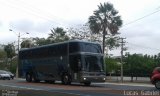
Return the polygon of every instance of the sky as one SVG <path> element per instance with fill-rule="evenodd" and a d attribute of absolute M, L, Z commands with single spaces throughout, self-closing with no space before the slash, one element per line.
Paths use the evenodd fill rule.
<path fill-rule="evenodd" d="M 119 11 L 119 14 L 122 18 L 123 24 L 119 31 L 120 37 L 124 37 L 126 42 L 125 46 L 127 47 L 127 51 L 123 52 L 129 52 L 132 54 L 136 53 L 139 54 L 147 54 L 154 55 L 160 53 L 160 31 L 159 33 L 160 25 L 160 0 L 0 0 L 0 44 L 6 44 L 14 42 L 17 42 L 19 32 L 21 34 L 21 38 L 38 37 L 47 37 L 50 32 L 50 29 L 58 27 L 76 27 L 85 24 L 88 20 L 89 16 L 93 15 L 93 11 L 98 9 L 97 5 L 101 4 L 99 3 L 109 2 L 113 4 L 115 9 Z M 109 51 L 109 54 L 120 55 L 120 48 L 116 48 L 118 49 Z M 14 31 L 9 31 L 10 28 Z M 25 34 L 27 32 L 30 34 Z"/>

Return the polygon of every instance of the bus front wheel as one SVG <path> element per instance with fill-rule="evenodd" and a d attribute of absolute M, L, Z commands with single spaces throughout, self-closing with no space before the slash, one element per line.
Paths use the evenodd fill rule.
<path fill-rule="evenodd" d="M 65 74 L 62 76 L 62 84 L 67 85 L 67 84 L 71 84 L 71 77 L 69 75 Z"/>
<path fill-rule="evenodd" d="M 54 84 L 55 82 L 55 80 L 45 80 L 46 83 Z"/>
<path fill-rule="evenodd" d="M 91 82 L 84 82 L 85 87 L 86 86 L 90 86 L 91 84 Z"/>
<path fill-rule="evenodd" d="M 28 82 L 32 82 L 32 75 L 29 73 L 27 73 L 26 76 L 26 81 Z"/>

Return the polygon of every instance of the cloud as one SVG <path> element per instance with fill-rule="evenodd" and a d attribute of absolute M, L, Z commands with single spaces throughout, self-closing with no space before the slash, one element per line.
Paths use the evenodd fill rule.
<path fill-rule="evenodd" d="M 0 20 L 0 26 L 2 26 L 2 22 Z"/>
<path fill-rule="evenodd" d="M 12 27 L 14 31 L 14 29 L 21 32 L 29 32 L 34 29 L 34 22 L 31 22 L 33 21 L 23 19 L 24 20 L 11 21 L 9 24 L 9 26 L 12 30 Z"/>
<path fill-rule="evenodd" d="M 22 32 L 32 32 L 41 33 L 48 32 L 51 28 L 52 27 L 51 23 L 46 21 L 47 22 L 34 22 L 30 20 L 25 19 L 21 19 L 23 20 L 11 21 L 9 24 L 9 26 L 12 30 L 13 27 L 13 31 L 14 30 Z"/>

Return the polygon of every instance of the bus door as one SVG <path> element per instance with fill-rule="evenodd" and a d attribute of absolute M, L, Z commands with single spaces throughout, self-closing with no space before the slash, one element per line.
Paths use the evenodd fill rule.
<path fill-rule="evenodd" d="M 70 60 L 70 66 L 73 74 L 72 79 L 77 80 L 81 79 L 80 78 L 80 74 L 82 67 L 82 65 L 81 60 L 82 62 L 80 55 L 70 55 L 69 62 Z"/>

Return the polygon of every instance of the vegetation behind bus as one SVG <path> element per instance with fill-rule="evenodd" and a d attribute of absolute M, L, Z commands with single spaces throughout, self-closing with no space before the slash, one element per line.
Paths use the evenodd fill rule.
<path fill-rule="evenodd" d="M 155 67 L 160 66 L 160 52 L 158 55 L 154 55 L 154 56 L 149 55 L 145 54 L 147 55 L 133 54 L 128 54 L 125 56 L 124 57 L 124 76 L 137 77 L 150 77 L 152 71 Z M 120 58 L 107 57 L 106 59 L 105 57 L 105 63 L 107 67 L 106 68 L 108 77 L 109 75 L 116 76 L 120 76 Z"/>

